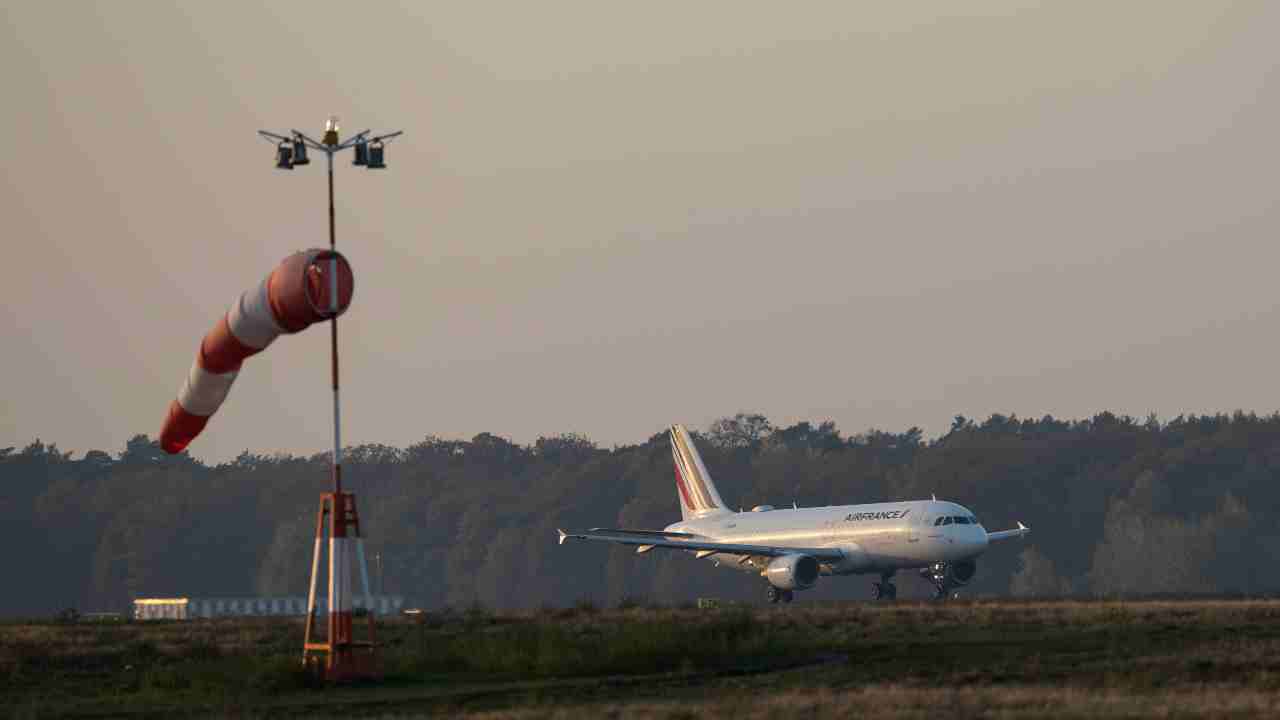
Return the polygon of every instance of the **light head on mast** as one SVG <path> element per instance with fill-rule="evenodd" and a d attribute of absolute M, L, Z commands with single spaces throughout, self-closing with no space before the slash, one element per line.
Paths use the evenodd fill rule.
<path fill-rule="evenodd" d="M 339 118 L 335 115 L 331 115 L 327 120 L 325 126 L 325 132 L 323 138 L 323 143 L 328 146 L 337 146 L 339 143 Z"/>

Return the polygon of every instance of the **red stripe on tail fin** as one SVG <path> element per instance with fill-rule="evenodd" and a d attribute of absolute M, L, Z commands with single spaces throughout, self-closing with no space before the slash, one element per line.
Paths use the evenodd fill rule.
<path fill-rule="evenodd" d="M 678 462 L 675 465 L 675 476 L 678 490 L 680 494 L 684 506 L 690 510 L 696 509 L 696 507 L 690 500 L 689 494 L 682 474 Z"/>

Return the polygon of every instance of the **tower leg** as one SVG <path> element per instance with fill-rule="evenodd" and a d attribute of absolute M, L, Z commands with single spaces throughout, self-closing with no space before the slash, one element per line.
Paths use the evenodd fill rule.
<path fill-rule="evenodd" d="M 304 636 L 303 665 L 307 667 L 312 657 L 311 652 L 319 647 L 322 643 L 315 642 L 316 597 L 320 566 L 320 561 L 325 529 L 325 519 L 329 512 L 329 500 L 326 496 L 322 495 L 317 513 L 316 532 L 314 543 Z"/>
<path fill-rule="evenodd" d="M 352 576 L 354 560 L 359 562 L 365 595 L 369 599 L 369 588 L 354 494 L 338 492 L 322 494 L 317 526 L 317 536 L 313 557 L 311 587 L 308 603 L 308 613 L 304 643 L 304 663 L 321 661 L 315 654 L 324 653 L 322 665 L 325 679 L 334 683 L 376 677 L 374 618 L 370 607 L 368 640 L 356 641 L 353 630 Z M 315 596 L 327 515 L 329 558 L 327 635 L 321 643 L 314 636 L 316 601 Z M 366 604 L 372 606 L 371 597 Z"/>
<path fill-rule="evenodd" d="M 376 610 L 370 584 L 364 548 L 363 538 L 359 533 L 359 529 L 357 524 L 356 550 L 362 579 L 368 622 L 368 638 L 371 645 L 371 660 L 376 663 L 376 658 L 373 654 L 372 648 L 376 648 Z"/>

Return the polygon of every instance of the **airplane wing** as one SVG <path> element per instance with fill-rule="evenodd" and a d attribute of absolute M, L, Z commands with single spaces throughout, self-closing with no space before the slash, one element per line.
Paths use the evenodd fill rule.
<path fill-rule="evenodd" d="M 642 530 L 609 528 L 591 528 L 588 532 L 595 533 L 624 534 L 653 537 L 680 538 L 695 538 L 698 536 L 688 533 L 661 531 Z"/>
<path fill-rule="evenodd" d="M 987 534 L 988 542 L 996 542 L 1021 538 L 1030 533 L 1030 529 L 1018 521 L 1018 528 L 1016 529 L 995 532 Z"/>
<path fill-rule="evenodd" d="M 795 554 L 808 555 L 820 560 L 837 561 L 844 558 L 844 553 L 835 548 L 810 548 L 728 543 L 699 540 L 694 536 L 684 533 L 671 533 L 659 531 L 640 531 L 597 529 L 581 531 L 566 531 L 558 528 L 560 545 L 567 539 L 593 540 L 640 546 L 642 552 L 655 548 L 669 548 L 696 551 L 702 557 L 719 553 L 741 555 L 774 557 Z"/>

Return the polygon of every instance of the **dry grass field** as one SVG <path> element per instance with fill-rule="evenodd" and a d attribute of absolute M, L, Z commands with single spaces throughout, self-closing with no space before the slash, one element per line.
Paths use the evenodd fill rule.
<path fill-rule="evenodd" d="M 867 713 L 880 718 L 947 717 L 1280 717 L 1280 601 L 1262 600 L 1139 602 L 1081 601 L 854 604 L 701 610 L 685 608 L 571 609 L 495 615 L 476 610 L 380 623 L 386 677 L 378 684 L 340 688 L 311 687 L 299 669 L 300 620 L 265 619 L 119 624 L 9 623 L 0 626 L 0 710 L 14 717 L 267 717 L 305 713 L 311 717 L 423 717 L 469 715 L 495 718 L 707 718 L 845 717 Z"/>

